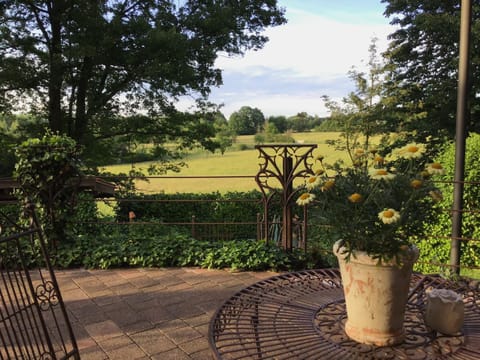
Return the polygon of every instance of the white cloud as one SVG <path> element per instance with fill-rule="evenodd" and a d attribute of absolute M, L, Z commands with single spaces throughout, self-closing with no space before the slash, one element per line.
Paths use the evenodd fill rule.
<path fill-rule="evenodd" d="M 249 52 L 242 58 L 234 58 L 218 57 L 217 66 L 225 71 L 239 71 L 254 75 L 261 71 L 276 70 L 286 71 L 284 75 L 289 77 L 304 76 L 331 77 L 346 74 L 353 65 L 361 67 L 361 60 L 368 60 L 368 48 L 373 37 L 379 37 L 378 48 L 385 48 L 386 36 L 392 28 L 387 25 L 368 25 L 348 24 L 328 19 L 319 15 L 305 14 L 300 17 L 296 17 L 284 26 L 268 29 L 265 34 L 271 39 L 262 50 Z"/>
<path fill-rule="evenodd" d="M 270 39 L 261 50 L 248 52 L 244 57 L 230 58 L 221 55 L 217 60 L 216 66 L 223 70 L 224 85 L 213 90 L 210 99 L 218 104 L 223 103 L 222 111 L 227 118 L 243 106 L 257 107 L 266 115 L 280 115 L 291 116 L 303 111 L 313 115 L 325 116 L 329 114 L 321 99 L 321 95 L 327 95 L 335 100 L 339 100 L 353 90 L 353 84 L 347 76 L 353 65 L 357 70 L 364 70 L 369 57 L 368 50 L 373 37 L 378 38 L 377 45 L 380 52 L 387 48 L 387 36 L 393 29 L 382 16 L 382 10 L 378 3 L 371 1 L 368 6 L 362 7 L 365 2 L 347 2 L 333 6 L 331 0 L 297 1 L 282 0 L 289 5 L 286 8 L 287 25 L 267 29 L 265 33 Z M 310 5 L 309 11 L 304 10 Z M 302 10 L 299 6 L 305 6 Z"/>

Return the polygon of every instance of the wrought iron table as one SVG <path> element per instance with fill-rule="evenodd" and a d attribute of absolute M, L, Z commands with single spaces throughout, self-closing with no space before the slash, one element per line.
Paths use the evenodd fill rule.
<path fill-rule="evenodd" d="M 480 290 L 476 281 L 449 281 L 437 276 L 413 275 L 410 288 L 410 293 L 405 316 L 406 339 L 403 344 L 390 347 L 378 347 L 356 343 L 348 338 L 343 329 L 346 318 L 346 314 L 340 275 L 337 269 L 322 269 L 290 273 L 273 277 L 256 283 L 238 292 L 222 305 L 211 320 L 209 334 L 210 346 L 216 359 L 331 359 L 335 360 L 352 359 L 451 359 L 480 360 Z M 461 332 L 453 337 L 440 334 L 426 326 L 423 319 L 426 303 L 425 291 L 430 288 L 441 288 L 450 289 L 462 294 L 465 306 L 465 319 Z"/>

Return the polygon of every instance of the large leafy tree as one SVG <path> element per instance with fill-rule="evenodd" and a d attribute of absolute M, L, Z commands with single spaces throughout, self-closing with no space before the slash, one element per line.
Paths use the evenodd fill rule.
<path fill-rule="evenodd" d="M 415 130 L 417 136 L 425 138 L 432 134 L 443 134 L 451 137 L 454 132 L 456 115 L 459 47 L 460 11 L 460 0 L 382 0 L 386 5 L 385 15 L 391 18 L 391 23 L 399 28 L 390 35 L 390 46 L 386 53 L 391 77 L 387 85 L 390 104 L 399 115 L 402 130 Z M 469 130 L 480 131 L 480 124 L 478 120 L 480 109 L 478 95 L 480 88 L 480 49 L 477 45 L 480 40 L 480 1 L 473 0 L 471 44 L 471 62 L 470 102 L 471 112 L 468 122 Z"/>
<path fill-rule="evenodd" d="M 286 116 L 269 116 L 267 120 L 267 125 L 271 126 L 270 127 L 270 128 L 275 127 L 278 133 L 282 133 L 286 132 L 288 128 L 288 124 Z"/>
<path fill-rule="evenodd" d="M 240 135 L 252 135 L 262 130 L 265 123 L 265 118 L 262 112 L 257 108 L 252 108 L 248 106 L 242 106 L 239 110 L 232 113 L 229 118 L 229 127 L 235 134 Z"/>
<path fill-rule="evenodd" d="M 187 146 L 198 144 L 211 148 L 215 145 L 211 140 L 214 133 L 213 125 L 202 113 L 209 108 L 208 97 L 211 88 L 222 84 L 221 70 L 214 66 L 218 55 L 241 55 L 251 49 L 260 49 L 268 39 L 261 33 L 267 27 L 285 23 L 284 10 L 277 5 L 277 0 L 111 0 L 85 1 L 63 0 L 3 0 L 0 4 L 0 113 L 14 110 L 31 113 L 48 120 L 49 129 L 69 135 L 92 152 L 99 152 L 94 145 L 112 138 L 122 141 L 148 141 L 160 147 L 164 142 L 181 138 L 180 145 Z M 197 100 L 195 110 L 180 114 L 175 108 L 176 101 L 185 94 Z M 104 142 L 103 149 L 107 150 L 111 147 Z"/>

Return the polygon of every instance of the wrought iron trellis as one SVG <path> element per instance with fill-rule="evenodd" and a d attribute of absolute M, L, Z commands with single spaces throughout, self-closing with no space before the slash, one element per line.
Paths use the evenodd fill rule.
<path fill-rule="evenodd" d="M 28 208 L 30 223 L 25 227 L 20 225 L 9 216 L 0 211 L 0 359 L 80 359 L 79 353 L 72 327 L 69 321 L 55 275 L 50 262 L 44 238 L 33 208 Z"/>
<path fill-rule="evenodd" d="M 299 177 L 303 177 L 308 174 L 312 174 L 311 165 L 311 161 L 313 158 L 313 150 L 318 146 L 314 144 L 290 144 L 286 145 L 258 145 L 255 147 L 259 152 L 259 158 L 264 161 L 260 163 L 260 168 L 255 178 L 262 192 L 264 201 L 264 232 L 267 242 L 269 234 L 269 204 L 275 195 L 280 195 L 282 210 L 282 220 L 281 243 L 282 247 L 286 250 L 292 250 L 293 244 L 293 218 L 292 209 L 293 201 L 298 190 L 294 189 L 294 180 Z M 306 235 L 306 226 L 303 226 L 302 241 L 305 247 Z M 304 223 L 306 220 L 306 211 L 304 211 Z"/>

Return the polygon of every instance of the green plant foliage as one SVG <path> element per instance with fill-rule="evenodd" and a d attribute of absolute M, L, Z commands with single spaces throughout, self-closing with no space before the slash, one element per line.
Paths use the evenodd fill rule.
<path fill-rule="evenodd" d="M 281 143 L 286 144 L 295 143 L 295 139 L 289 134 L 287 133 L 283 134 L 268 132 L 263 132 L 261 133 L 257 133 L 254 137 L 254 141 L 256 144 L 273 143 Z"/>
<path fill-rule="evenodd" d="M 310 258 L 309 260 L 311 263 L 310 268 L 338 267 L 338 262 L 337 258 L 332 251 L 333 246 L 337 239 L 335 232 L 331 227 L 320 225 L 318 223 L 315 219 L 315 217 L 309 217 L 308 232 L 308 254 Z"/>
<path fill-rule="evenodd" d="M 400 127 L 407 131 L 414 131 L 420 138 L 443 133 L 452 138 L 455 133 L 455 115 L 457 108 L 458 68 L 458 41 L 461 27 L 459 23 L 465 23 L 461 16 L 460 1 L 431 0 L 427 2 L 415 0 L 384 0 L 385 11 L 384 15 L 390 18 L 395 30 L 389 35 L 390 43 L 385 55 L 388 61 L 390 71 L 389 80 L 386 92 L 390 98 L 385 104 L 388 110 L 400 113 Z M 468 128 L 478 132 L 480 123 L 478 120 L 480 107 L 478 94 L 480 85 L 479 48 L 472 45 L 469 58 L 470 66 L 468 99 L 470 116 L 466 119 Z M 478 1 L 472 1 L 472 9 L 471 44 L 478 44 L 480 34 L 478 24 Z M 408 115 L 404 118 L 401 114 Z"/>
<path fill-rule="evenodd" d="M 230 128 L 235 134 L 240 135 L 252 135 L 261 130 L 265 123 L 265 119 L 263 113 L 257 108 L 252 108 L 248 106 L 244 106 L 236 112 L 231 113 L 228 123 Z"/>
<path fill-rule="evenodd" d="M 79 151 L 74 140 L 64 135 L 56 134 L 48 131 L 42 138 L 30 138 L 19 145 L 16 149 L 16 155 L 17 161 L 15 166 L 14 177 L 20 183 L 19 195 L 23 202 L 36 204 L 42 215 L 41 220 L 45 228 L 46 235 L 52 245 L 65 239 L 65 227 L 73 205 L 80 181 L 79 162 Z"/>
<path fill-rule="evenodd" d="M 82 192 L 77 194 L 74 205 L 66 223 L 66 229 L 67 235 L 66 240 L 69 241 L 77 235 L 82 234 L 91 234 L 97 232 L 99 225 L 96 223 L 98 219 L 98 211 L 94 195 L 90 192 Z"/>
<path fill-rule="evenodd" d="M 245 240 L 246 241 L 231 241 L 222 243 L 209 251 L 201 264 L 203 267 L 212 268 L 229 268 L 233 270 L 262 270 L 273 269 L 277 270 L 282 269 L 291 268 L 292 262 L 291 255 L 283 251 L 275 245 L 271 245 L 261 242 Z"/>
<path fill-rule="evenodd" d="M 454 178 L 455 158 L 455 146 L 453 142 L 446 145 L 438 157 L 438 161 L 442 164 L 446 172 L 440 179 L 446 181 L 438 183 L 438 188 L 442 191 L 443 199 L 437 204 L 440 211 L 436 221 L 426 224 L 426 234 L 430 234 L 424 241 L 419 242 L 420 258 L 416 270 L 427 273 L 442 272 L 442 268 L 438 266 L 427 264 L 433 262 L 444 264 L 450 263 L 450 255 L 452 224 L 451 210 L 453 203 L 453 186 L 450 182 Z M 480 134 L 471 133 L 466 141 L 465 168 L 465 182 L 463 198 L 462 229 L 462 237 L 468 239 L 476 239 L 476 241 L 461 241 L 461 266 L 480 266 L 480 217 L 478 213 L 480 209 L 480 184 L 468 184 L 468 182 L 477 182 L 480 177 L 480 160 L 478 156 L 478 149 L 480 149 Z"/>
<path fill-rule="evenodd" d="M 78 152 L 75 141 L 68 137 L 48 132 L 41 138 L 30 138 L 19 145 L 16 150 L 17 161 L 15 168 L 15 176 L 25 190 L 24 194 L 33 198 L 48 198 L 45 193 L 50 189 L 61 191 L 65 183 L 73 176 L 77 174 L 77 170 L 74 166 L 77 160 Z"/>
<path fill-rule="evenodd" d="M 238 145 L 238 150 L 241 151 L 250 150 L 250 147 L 246 144 L 242 144 L 244 143 Z"/>
<path fill-rule="evenodd" d="M 329 118 L 321 123 L 319 126 L 315 127 L 314 131 L 319 132 L 339 132 L 344 130 L 344 126 L 343 123 L 336 118 Z"/>
<path fill-rule="evenodd" d="M 340 240 L 345 250 L 344 256 L 347 260 L 358 251 L 363 251 L 379 261 L 390 261 L 412 244 L 412 237 L 422 233 L 425 222 L 432 217 L 434 202 L 431 194 L 437 190 L 430 179 L 436 172 L 442 172 L 440 164 L 425 166 L 426 160 L 423 155 L 427 148 L 422 144 L 411 143 L 388 154 L 390 161 L 379 155 L 377 147 L 370 151 L 359 148 L 352 152 L 353 166 L 349 167 L 334 165 L 332 169 L 319 158 L 320 166 L 315 175 L 308 177 L 304 185 L 306 189 L 297 200 L 297 205 L 310 205 L 309 210 L 310 217 L 329 229 L 333 238 Z M 334 177 L 326 173 L 335 170 Z"/>
<path fill-rule="evenodd" d="M 153 267 L 199 266 L 209 268 L 228 268 L 232 270 L 246 270 L 250 271 L 271 269 L 278 270 L 289 270 L 304 266 L 305 257 L 301 252 L 287 253 L 274 245 L 250 240 L 216 242 L 195 240 L 176 230 L 159 225 L 138 227 L 130 224 L 127 229 L 113 228 L 106 227 L 102 234 L 92 235 L 79 235 L 74 243 L 61 243 L 53 259 L 54 266 L 63 267 L 84 266 L 88 268 L 98 268 L 103 269 L 128 266 Z"/>
<path fill-rule="evenodd" d="M 262 213 L 261 195 L 259 191 L 252 191 L 248 192 L 229 192 L 222 194 L 217 192 L 200 194 L 195 193 L 142 195 L 133 195 L 121 198 L 117 211 L 117 221 L 127 221 L 129 212 L 134 211 L 137 221 L 143 221 L 147 219 L 158 222 L 173 223 L 192 223 L 192 216 L 195 216 L 195 222 L 202 223 L 211 222 L 218 223 L 227 222 L 231 223 L 252 222 L 257 222 L 257 214 Z M 249 224 L 243 225 L 239 224 L 234 226 L 226 224 L 223 227 L 225 233 L 230 233 L 229 238 L 235 239 L 256 238 L 256 226 Z M 198 231 L 202 232 L 202 227 L 198 226 Z M 197 234 L 202 237 L 202 233 Z"/>

